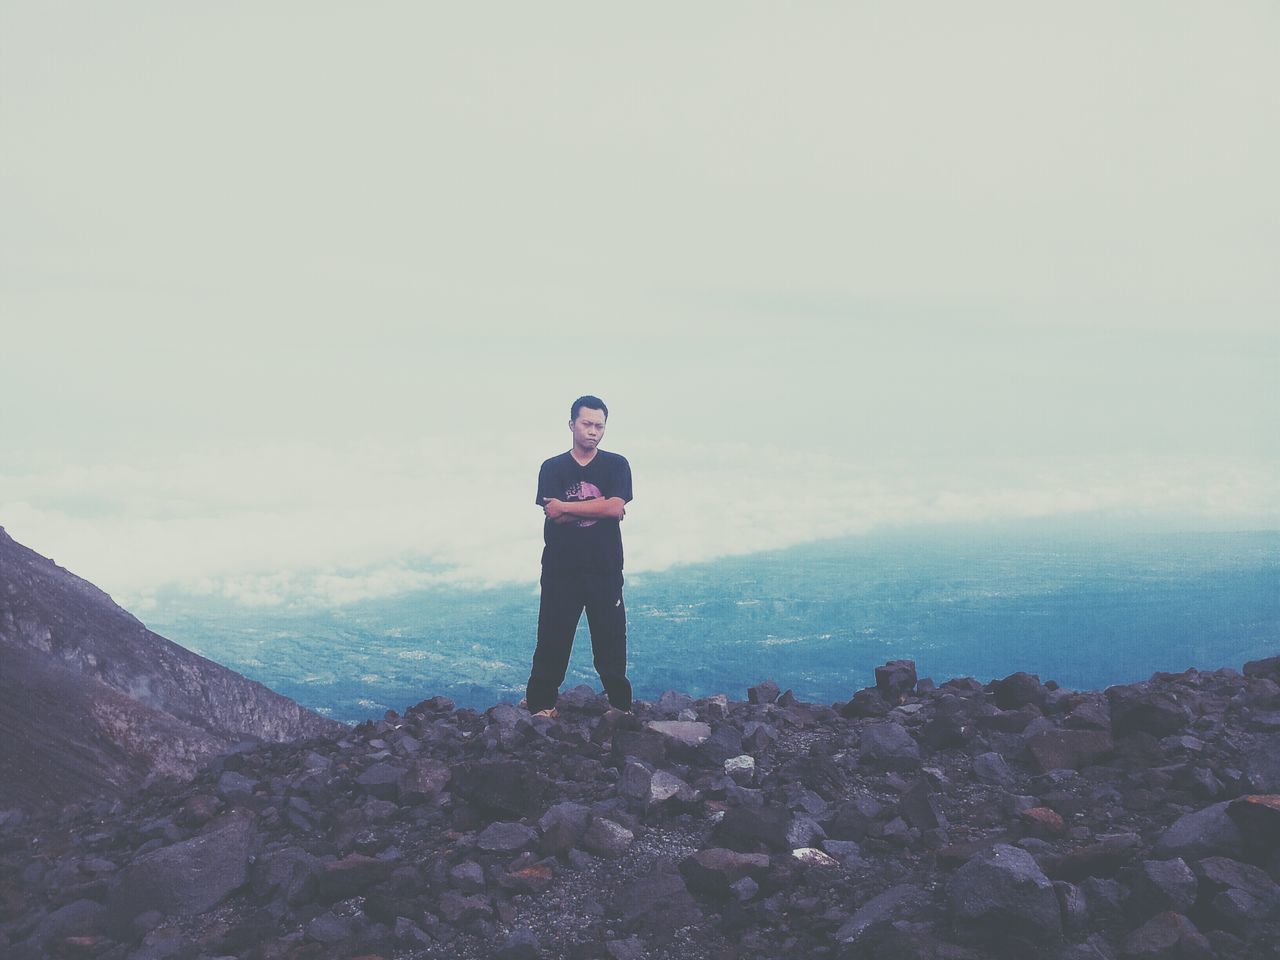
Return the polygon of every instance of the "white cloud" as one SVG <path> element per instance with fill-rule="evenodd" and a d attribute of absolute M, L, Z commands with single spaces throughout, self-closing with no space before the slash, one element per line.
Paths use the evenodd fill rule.
<path fill-rule="evenodd" d="M 498 445 L 480 450 L 446 444 L 427 448 L 360 443 L 346 446 L 229 450 L 167 464 L 99 464 L 36 474 L 0 476 L 0 520 L 15 538 L 105 588 L 126 605 L 145 610 L 166 585 L 227 598 L 249 607 L 290 603 L 336 605 L 447 584 L 489 584 L 537 581 L 542 519 L 531 500 L 537 463 L 522 447 Z M 1276 476 L 1259 465 L 1184 461 L 1036 462 L 867 463 L 761 445 L 705 444 L 695 448 L 670 441 L 639 444 L 628 452 L 637 476 L 636 498 L 623 525 L 628 570 L 636 574 L 727 555 L 739 555 L 890 526 L 1106 513 L 1120 522 L 1155 517 L 1177 524 L 1233 526 L 1280 522 Z"/>

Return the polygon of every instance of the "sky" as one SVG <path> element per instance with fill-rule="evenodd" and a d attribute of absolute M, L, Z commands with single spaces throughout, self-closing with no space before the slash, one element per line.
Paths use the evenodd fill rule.
<path fill-rule="evenodd" d="M 542 521 L 532 502 L 538 463 L 568 448 L 568 403 L 581 393 L 602 395 L 612 411 L 603 445 L 631 459 L 637 494 L 624 526 L 629 570 L 654 569 L 908 523 L 1092 515 L 1194 529 L 1280 528 L 1280 126 L 1280 12 L 1273 3 L 655 3 L 637 7 L 597 4 L 0 2 L 0 526 L 140 610 L 170 586 L 255 604 L 338 604 L 433 583 L 535 583 Z"/>

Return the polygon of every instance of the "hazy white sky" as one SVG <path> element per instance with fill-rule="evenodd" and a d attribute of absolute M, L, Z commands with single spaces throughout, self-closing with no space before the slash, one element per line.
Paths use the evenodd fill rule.
<path fill-rule="evenodd" d="M 582 391 L 604 395 L 613 413 L 605 445 L 632 458 L 638 496 L 625 526 L 630 567 L 645 569 L 899 522 L 1111 510 L 1121 517 L 1163 514 L 1199 526 L 1280 526 L 1280 188 L 1280 9 L 1273 3 L 1110 3 L 610 4 L 0 3 L 0 522 L 16 537 L 134 603 L 171 581 L 260 602 L 300 595 L 336 601 L 414 585 L 442 568 L 471 579 L 534 580 L 540 531 L 531 495 L 538 461 L 567 447 L 567 403 Z"/>

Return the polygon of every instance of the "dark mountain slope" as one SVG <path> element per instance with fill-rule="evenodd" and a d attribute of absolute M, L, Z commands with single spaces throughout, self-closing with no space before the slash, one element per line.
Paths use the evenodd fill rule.
<path fill-rule="evenodd" d="M 0 765 L 14 774 L 0 778 L 0 804 L 60 803 L 101 795 L 118 795 L 157 777 L 183 778 L 192 775 L 200 762 L 246 739 L 281 741 L 340 731 L 343 727 L 240 675 L 151 632 L 101 590 L 13 540 L 0 527 Z"/>

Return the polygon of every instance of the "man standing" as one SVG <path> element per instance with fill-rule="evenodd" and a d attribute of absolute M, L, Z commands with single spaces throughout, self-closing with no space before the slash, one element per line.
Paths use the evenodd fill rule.
<path fill-rule="evenodd" d="M 576 628 L 585 607 L 591 638 L 594 665 L 612 707 L 625 711 L 631 708 L 632 690 L 626 675 L 626 618 L 622 595 L 623 552 L 619 526 L 632 495 L 631 471 L 626 458 L 597 448 L 606 426 L 608 408 L 600 398 L 588 395 L 576 399 L 571 407 L 572 450 L 546 460 L 540 468 L 536 503 L 544 509 L 544 550 L 542 556 L 541 596 L 536 647 L 526 693 L 529 712 L 554 718 L 558 690 L 565 677 Z"/>

